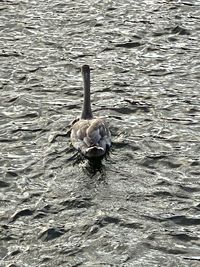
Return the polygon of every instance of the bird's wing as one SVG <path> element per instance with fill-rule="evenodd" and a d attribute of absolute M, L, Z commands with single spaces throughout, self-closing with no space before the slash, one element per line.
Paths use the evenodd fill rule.
<path fill-rule="evenodd" d="M 95 119 L 91 120 L 90 126 L 88 127 L 86 132 L 86 136 L 90 141 L 93 145 L 100 145 L 99 143 L 101 139 L 103 139 L 109 136 L 109 131 L 107 126 L 104 120 L 100 118 Z"/>

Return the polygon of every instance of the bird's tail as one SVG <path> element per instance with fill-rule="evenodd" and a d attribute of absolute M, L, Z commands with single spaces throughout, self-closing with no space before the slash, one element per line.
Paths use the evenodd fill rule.
<path fill-rule="evenodd" d="M 100 157 L 104 155 L 105 153 L 105 151 L 102 147 L 98 146 L 93 146 L 88 148 L 87 148 L 85 152 L 86 152 L 85 155 L 86 157 L 91 158 Z"/>

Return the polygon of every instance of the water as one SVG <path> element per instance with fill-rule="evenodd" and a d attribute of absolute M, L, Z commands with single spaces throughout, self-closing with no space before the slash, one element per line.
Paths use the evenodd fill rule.
<path fill-rule="evenodd" d="M 21 1 L 2 1 L 0 5 L 1 20 L 0 57 L 1 61 L 0 80 L 1 97 L 0 114 L 0 140 L 1 144 L 0 173 L 0 198 L 1 204 L 0 215 L 0 266 L 122 266 L 147 267 L 164 266 L 199 266 L 200 256 L 200 184 L 199 180 L 200 130 L 199 120 L 200 116 L 199 100 L 200 94 L 199 53 L 200 23 L 199 1 L 141 1 L 137 4 L 130 0 L 122 1 L 50 1 Z M 107 117 L 112 134 L 113 145 L 110 158 L 103 162 L 102 172 L 93 173 L 83 164 L 75 164 L 67 159 L 75 153 L 70 146 L 69 133 L 71 121 L 79 116 L 82 104 L 82 94 L 80 68 L 81 64 L 89 64 L 92 68 L 92 97 L 94 114 Z"/>

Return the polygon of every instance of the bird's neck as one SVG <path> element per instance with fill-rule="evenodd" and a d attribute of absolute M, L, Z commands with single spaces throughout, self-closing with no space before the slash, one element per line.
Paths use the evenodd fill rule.
<path fill-rule="evenodd" d="M 83 107 L 81 117 L 81 119 L 91 119 L 93 117 L 92 114 L 91 106 L 90 95 L 90 73 L 83 73 L 83 84 L 84 96 Z"/>

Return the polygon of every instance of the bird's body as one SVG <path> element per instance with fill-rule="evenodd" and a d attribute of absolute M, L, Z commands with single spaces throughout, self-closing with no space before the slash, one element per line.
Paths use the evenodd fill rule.
<path fill-rule="evenodd" d="M 93 118 L 91 109 L 90 96 L 90 69 L 88 65 L 84 65 L 82 68 L 82 72 L 84 85 L 84 100 L 81 118 L 73 124 L 71 131 L 71 141 L 74 148 L 80 152 L 87 158 L 96 158 L 103 157 L 108 151 L 111 145 L 111 135 L 107 125 L 105 121 L 101 118 Z"/>

